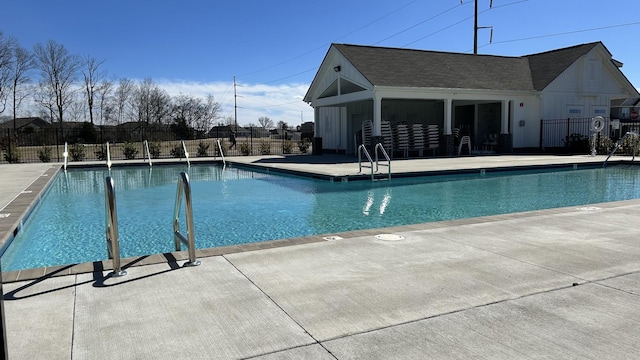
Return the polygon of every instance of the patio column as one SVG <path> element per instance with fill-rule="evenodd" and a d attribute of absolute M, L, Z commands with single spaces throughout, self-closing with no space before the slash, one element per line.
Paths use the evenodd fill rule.
<path fill-rule="evenodd" d="M 501 103 L 502 112 L 501 117 L 501 134 L 508 134 L 509 132 L 509 105 L 510 101 L 504 99 Z"/>
<path fill-rule="evenodd" d="M 509 125 L 510 101 L 504 99 L 501 103 L 502 112 L 501 110 L 501 127 L 500 134 L 498 138 L 498 142 L 497 151 L 503 153 L 509 153 L 513 152 L 513 139 L 512 134 L 509 133 Z"/>
<path fill-rule="evenodd" d="M 372 137 L 380 137 L 381 135 L 381 97 L 374 89 L 373 94 L 373 120 Z"/>
<path fill-rule="evenodd" d="M 443 137 L 441 140 L 441 146 L 444 150 L 444 155 L 451 156 L 455 154 L 455 140 L 452 134 L 452 98 L 444 99 L 444 116 Z"/>

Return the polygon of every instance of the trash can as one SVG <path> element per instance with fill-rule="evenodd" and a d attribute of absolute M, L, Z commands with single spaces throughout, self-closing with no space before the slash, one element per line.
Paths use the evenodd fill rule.
<path fill-rule="evenodd" d="M 323 152 L 322 145 L 322 138 L 320 137 L 314 137 L 313 139 L 312 150 L 312 154 L 315 155 L 322 155 L 322 150 Z"/>

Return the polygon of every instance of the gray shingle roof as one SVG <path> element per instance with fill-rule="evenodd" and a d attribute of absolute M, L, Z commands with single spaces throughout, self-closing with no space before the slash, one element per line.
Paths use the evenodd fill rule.
<path fill-rule="evenodd" d="M 593 49 L 599 42 L 583 44 L 570 47 L 526 56 L 528 58 L 531 70 L 533 83 L 536 90 L 542 90 L 552 82 L 556 78 L 578 59 Z"/>
<path fill-rule="evenodd" d="M 384 86 L 491 90 L 524 91 L 541 90 L 579 58 L 599 43 L 599 42 L 520 57 L 514 57 L 483 55 L 378 47 L 342 44 L 333 44 L 373 85 Z"/>

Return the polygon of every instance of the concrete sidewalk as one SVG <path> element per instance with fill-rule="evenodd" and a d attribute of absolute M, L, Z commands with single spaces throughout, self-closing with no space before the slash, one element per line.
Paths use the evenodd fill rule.
<path fill-rule="evenodd" d="M 559 358 L 566 359 L 627 359 L 636 357 L 640 350 L 640 240 L 640 223 L 632 219 L 640 218 L 640 199 L 593 205 L 363 231 L 360 235 L 342 240 L 320 242 L 201 258 L 202 266 L 182 268 L 182 261 L 168 261 L 157 264 L 127 268 L 129 275 L 114 279 L 105 271 L 64 276 L 49 275 L 35 280 L 14 282 L 4 285 L 9 354 L 12 359 L 182 359 L 252 359 L 469 359 Z M 375 236 L 382 234 L 399 235 L 403 238 Z"/>

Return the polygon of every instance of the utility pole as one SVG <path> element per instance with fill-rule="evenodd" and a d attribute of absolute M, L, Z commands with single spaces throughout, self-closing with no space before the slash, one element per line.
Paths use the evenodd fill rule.
<path fill-rule="evenodd" d="M 490 44 L 492 41 L 493 31 L 493 27 L 491 26 L 478 26 L 478 0 L 474 0 L 474 51 L 474 55 L 478 55 L 478 30 L 487 28 L 491 29 L 490 40 Z M 490 8 L 492 8 L 492 0 L 490 0 Z M 461 5 L 463 2 L 463 0 L 461 0 Z"/>
<path fill-rule="evenodd" d="M 236 82 L 236 78 L 234 75 L 233 79 L 234 85 L 234 116 L 235 132 L 237 135 L 237 95 L 236 86 L 237 88 Z"/>

